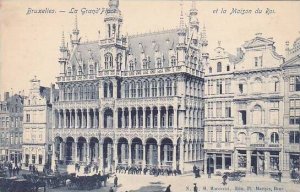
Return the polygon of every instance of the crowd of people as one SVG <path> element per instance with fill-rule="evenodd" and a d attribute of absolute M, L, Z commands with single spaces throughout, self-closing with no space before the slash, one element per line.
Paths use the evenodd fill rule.
<path fill-rule="evenodd" d="M 171 176 L 169 175 L 175 176 L 182 173 L 180 172 L 182 171 L 176 169 L 172 170 L 171 168 L 167 168 L 149 167 L 145 167 L 143 170 L 141 166 L 134 166 L 136 165 L 130 166 L 126 166 L 118 165 L 116 168 L 116 173 L 131 174 L 142 174 L 142 172 L 145 176 L 147 174 L 157 176 L 162 175 L 166 175 Z"/>
<path fill-rule="evenodd" d="M 13 163 L 14 162 L 6 161 L 1 161 L 0 164 L 0 170 L 4 170 L 8 169 L 7 170 L 9 177 L 11 177 L 19 175 L 19 173 L 21 169 L 21 164 L 18 165 Z"/>

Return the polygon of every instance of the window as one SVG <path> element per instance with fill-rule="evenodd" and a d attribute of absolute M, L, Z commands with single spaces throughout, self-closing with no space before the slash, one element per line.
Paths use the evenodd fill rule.
<path fill-rule="evenodd" d="M 67 70 L 67 76 L 71 76 L 71 67 L 68 67 Z"/>
<path fill-rule="evenodd" d="M 117 61 L 116 59 L 117 63 L 117 70 L 121 70 L 122 66 L 122 55 L 120 52 L 117 56 Z"/>
<path fill-rule="evenodd" d="M 225 154 L 225 170 L 229 170 L 231 167 L 231 155 L 229 154 Z"/>
<path fill-rule="evenodd" d="M 30 122 L 30 114 L 26 114 L 26 122 Z"/>
<path fill-rule="evenodd" d="M 157 61 L 157 68 L 162 68 L 162 62 L 161 58 L 157 58 L 156 63 Z"/>
<path fill-rule="evenodd" d="M 222 66 L 221 62 L 218 62 L 217 65 L 217 72 L 222 72 Z"/>
<path fill-rule="evenodd" d="M 244 94 L 245 90 L 244 89 L 244 83 L 239 83 L 238 87 L 239 85 L 239 92 L 240 94 Z"/>
<path fill-rule="evenodd" d="M 300 91 L 300 76 L 291 76 L 290 79 L 290 91 Z"/>
<path fill-rule="evenodd" d="M 222 85 L 222 80 L 220 79 L 218 80 L 216 80 L 217 94 L 223 94 Z"/>
<path fill-rule="evenodd" d="M 222 128 L 221 127 L 217 127 L 216 132 L 216 140 L 217 142 L 221 142 L 222 140 Z"/>
<path fill-rule="evenodd" d="M 279 92 L 280 88 L 279 85 L 280 85 L 278 80 L 275 80 L 274 83 L 274 92 Z"/>
<path fill-rule="evenodd" d="M 275 171 L 279 170 L 279 152 L 277 152 L 271 151 L 270 154 L 270 167 L 269 169 L 273 171 Z"/>
<path fill-rule="evenodd" d="M 172 81 L 169 79 L 166 80 L 167 85 L 166 86 L 167 92 L 167 96 L 171 96 L 172 94 Z"/>
<path fill-rule="evenodd" d="M 242 150 L 238 150 L 238 167 L 241 168 L 246 168 L 247 166 L 247 158 L 246 151 Z"/>
<path fill-rule="evenodd" d="M 176 64 L 176 58 L 177 57 L 173 56 L 171 58 L 171 66 L 175 66 Z"/>
<path fill-rule="evenodd" d="M 164 82 L 161 78 L 159 81 L 159 96 L 164 96 Z"/>
<path fill-rule="evenodd" d="M 145 59 L 142 60 L 143 65 L 143 69 L 147 69 L 148 63 L 147 65 L 147 60 Z"/>
<path fill-rule="evenodd" d="M 255 66 L 256 68 L 258 65 L 258 57 L 256 57 L 254 58 L 255 62 L 254 60 Z"/>
<path fill-rule="evenodd" d="M 299 144 L 300 140 L 300 135 L 299 131 L 290 131 L 289 134 L 289 143 L 294 144 Z"/>
<path fill-rule="evenodd" d="M 229 70 L 230 72 L 230 66 L 228 64 L 226 68 L 228 72 Z"/>
<path fill-rule="evenodd" d="M 129 98 L 129 84 L 125 82 L 124 86 L 125 90 L 125 98 Z"/>
<path fill-rule="evenodd" d="M 43 156 L 41 155 L 39 155 L 39 164 L 43 164 L 42 163 Z"/>
<path fill-rule="evenodd" d="M 134 62 L 131 60 L 129 63 L 129 70 L 132 71 L 134 70 Z"/>
<path fill-rule="evenodd" d="M 209 67 L 209 73 L 212 73 L 212 67 Z"/>
<path fill-rule="evenodd" d="M 231 93 L 231 79 L 225 79 L 225 93 L 228 93 L 226 94 Z"/>
<path fill-rule="evenodd" d="M 208 142 L 212 142 L 213 140 L 213 130 L 208 130 Z"/>
<path fill-rule="evenodd" d="M 111 69 L 113 66 L 113 57 L 111 53 L 106 53 L 104 57 L 105 57 L 104 61 L 105 59 L 105 69 Z"/>
<path fill-rule="evenodd" d="M 164 145 L 164 151 L 166 151 L 166 154 L 168 156 L 163 158 L 167 160 L 165 161 L 172 161 L 173 159 L 173 147 L 170 145 Z"/>
<path fill-rule="evenodd" d="M 138 88 L 137 86 L 138 96 L 139 97 L 141 97 L 139 98 L 143 97 L 143 93 L 142 82 L 139 81 L 137 84 Z"/>
<path fill-rule="evenodd" d="M 212 102 L 208 102 L 208 118 L 214 117 L 213 116 L 213 103 Z"/>
<path fill-rule="evenodd" d="M 217 102 L 216 105 L 216 117 L 222 117 L 222 102 Z"/>
<path fill-rule="evenodd" d="M 156 80 L 152 80 L 152 97 L 156 97 L 157 95 L 157 84 Z"/>
<path fill-rule="evenodd" d="M 145 83 L 144 89 L 145 91 L 144 90 L 145 94 L 145 97 L 149 97 L 150 95 L 150 86 L 148 81 L 143 82 Z"/>
<path fill-rule="evenodd" d="M 256 133 L 252 133 L 251 136 L 251 143 L 263 142 L 264 140 L 264 134 L 263 134 L 259 132 L 254 132 Z"/>
<path fill-rule="evenodd" d="M 225 104 L 225 117 L 228 117 L 226 118 L 231 117 L 231 102 L 230 101 L 226 101 Z"/>
<path fill-rule="evenodd" d="M 262 66 L 262 61 L 263 57 L 261 56 L 257 57 L 254 57 L 254 63 L 255 67 Z"/>
<path fill-rule="evenodd" d="M 271 143 L 279 143 L 279 137 L 278 133 L 274 132 L 272 133 L 271 134 Z"/>
<path fill-rule="evenodd" d="M 239 113 L 239 124 L 242 125 L 246 125 L 247 121 L 246 120 L 247 116 L 246 118 L 246 110 L 240 110 Z"/>
<path fill-rule="evenodd" d="M 176 97 L 177 93 L 177 80 L 175 78 L 174 83 L 174 94 Z"/>
<path fill-rule="evenodd" d="M 90 71 L 89 72 L 90 74 L 94 74 L 94 66 L 92 65 L 89 66 Z"/>
<path fill-rule="evenodd" d="M 225 132 L 225 142 L 231 142 L 231 131 L 230 127 L 226 127 Z"/>
<path fill-rule="evenodd" d="M 253 114 L 252 121 L 253 119 L 253 124 L 259 125 L 262 124 L 262 109 L 259 105 L 255 105 L 253 110 Z"/>
<path fill-rule="evenodd" d="M 290 102 L 290 124 L 300 124 L 300 99 L 291 99 Z"/>
<path fill-rule="evenodd" d="M 222 154 L 216 154 L 216 169 L 222 169 Z"/>
<path fill-rule="evenodd" d="M 269 117 L 270 121 L 270 124 L 273 125 L 278 125 L 279 123 L 279 110 L 273 109 L 269 111 L 270 119 Z"/>
<path fill-rule="evenodd" d="M 131 98 L 135 98 L 136 96 L 136 87 L 135 82 L 131 82 Z"/>
<path fill-rule="evenodd" d="M 36 162 L 36 157 L 33 153 L 32 155 L 32 164 L 35 164 Z"/>
<path fill-rule="evenodd" d="M 213 93 L 213 81 L 212 80 L 208 80 L 208 95 L 212 95 Z"/>

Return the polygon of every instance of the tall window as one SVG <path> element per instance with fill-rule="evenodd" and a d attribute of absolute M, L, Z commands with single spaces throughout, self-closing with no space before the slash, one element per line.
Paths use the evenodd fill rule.
<path fill-rule="evenodd" d="M 105 69 L 111 69 L 113 66 L 113 57 L 111 53 L 106 53 L 104 57 L 106 58 L 104 58 L 105 64 Z"/>
<path fill-rule="evenodd" d="M 174 94 L 176 97 L 177 93 L 177 80 L 175 78 L 174 83 Z"/>
<path fill-rule="evenodd" d="M 117 61 L 116 59 L 117 65 L 117 70 L 121 70 L 122 66 L 122 55 L 123 54 L 119 53 L 117 55 Z"/>
<path fill-rule="evenodd" d="M 221 62 L 218 62 L 217 65 L 217 72 L 222 72 L 222 66 Z"/>
<path fill-rule="evenodd" d="M 289 134 L 289 143 L 294 144 L 296 144 L 300 142 L 300 135 L 299 131 L 290 131 Z"/>
<path fill-rule="evenodd" d="M 259 125 L 262 124 L 262 109 L 259 105 L 255 105 L 253 110 L 253 114 L 252 121 L 253 119 L 253 124 Z"/>
<path fill-rule="evenodd" d="M 134 81 L 132 81 L 131 84 L 131 98 L 135 98 L 136 96 L 136 86 Z"/>
<path fill-rule="evenodd" d="M 212 73 L 212 67 L 209 67 L 209 73 Z"/>
<path fill-rule="evenodd" d="M 89 74 L 94 74 L 94 67 L 95 66 L 91 65 L 89 67 Z"/>
<path fill-rule="evenodd" d="M 226 118 L 231 117 L 231 102 L 230 101 L 226 101 L 225 104 L 225 117 L 228 117 Z"/>
<path fill-rule="evenodd" d="M 222 117 L 222 102 L 217 102 L 216 105 L 216 117 Z"/>
<path fill-rule="evenodd" d="M 129 84 L 125 82 L 124 86 L 125 90 L 125 98 L 128 98 L 129 96 Z"/>
<path fill-rule="evenodd" d="M 157 95 L 157 84 L 156 80 L 153 79 L 152 82 L 152 97 L 156 97 Z"/>
<path fill-rule="evenodd" d="M 213 93 L 213 81 L 212 80 L 208 80 L 207 86 L 208 84 L 208 89 L 207 93 L 208 95 L 212 95 Z"/>
<path fill-rule="evenodd" d="M 217 142 L 221 142 L 222 140 L 222 127 L 220 126 L 218 126 L 216 130 L 216 140 Z"/>
<path fill-rule="evenodd" d="M 132 71 L 134 70 L 134 62 L 131 60 L 129 63 L 129 70 Z"/>
<path fill-rule="evenodd" d="M 231 132 L 230 127 L 226 127 L 225 132 L 225 142 L 230 142 L 231 140 Z"/>
<path fill-rule="evenodd" d="M 173 56 L 171 58 L 171 66 L 175 66 L 176 64 L 176 58 L 177 57 Z"/>
<path fill-rule="evenodd" d="M 214 117 L 213 116 L 213 103 L 212 102 L 208 102 L 208 118 Z"/>
<path fill-rule="evenodd" d="M 290 102 L 290 124 L 300 124 L 300 99 L 291 99 Z"/>
<path fill-rule="evenodd" d="M 30 122 L 30 114 L 26 114 L 26 122 Z"/>
<path fill-rule="evenodd" d="M 216 82 L 217 94 L 223 94 L 222 84 L 222 80 L 220 79 L 219 78 Z"/>
<path fill-rule="evenodd" d="M 209 129 L 208 132 L 208 142 L 212 142 L 213 140 L 213 130 Z"/>
<path fill-rule="evenodd" d="M 225 79 L 225 93 L 228 93 L 226 94 L 231 93 L 231 79 L 227 78 L 229 79 Z"/>
<path fill-rule="evenodd" d="M 161 58 L 157 58 L 156 60 L 157 64 L 157 68 L 162 68 L 162 62 Z"/>
<path fill-rule="evenodd" d="M 298 76 L 291 76 L 290 79 L 290 91 L 300 91 L 300 75 Z"/>
<path fill-rule="evenodd" d="M 144 88 L 145 92 L 144 90 L 145 94 L 145 97 L 149 97 L 150 95 L 150 88 L 149 81 L 145 81 L 144 84 L 145 85 Z"/>
<path fill-rule="evenodd" d="M 166 86 L 167 92 L 167 96 L 171 96 L 172 94 L 172 81 L 169 79 L 166 80 L 167 85 Z"/>
<path fill-rule="evenodd" d="M 67 76 L 71 76 L 71 67 L 68 67 L 67 70 Z"/>
<path fill-rule="evenodd" d="M 137 86 L 138 96 L 139 97 L 141 97 L 139 98 L 143 97 L 143 93 L 142 82 L 139 81 L 137 84 L 138 88 Z"/>
<path fill-rule="evenodd" d="M 161 79 L 159 81 L 159 96 L 164 96 L 164 81 L 165 80 Z"/>

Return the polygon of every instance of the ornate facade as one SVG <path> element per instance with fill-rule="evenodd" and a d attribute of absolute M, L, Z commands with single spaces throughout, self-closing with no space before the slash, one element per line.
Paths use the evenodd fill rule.
<path fill-rule="evenodd" d="M 188 170 L 195 164 L 200 164 L 203 159 L 202 153 L 203 141 L 203 121 L 204 111 L 202 102 L 204 81 L 203 66 L 208 60 L 206 49 L 207 43 L 205 29 L 201 30 L 197 17 L 198 12 L 193 1 L 189 14 L 189 21 L 186 25 L 183 20 L 183 12 L 180 17 L 180 26 L 176 29 L 125 37 L 121 32 L 123 21 L 118 0 L 109 0 L 109 7 L 106 11 L 104 20 L 105 26 L 105 38 L 90 42 L 80 43 L 79 32 L 76 18 L 75 25 L 72 35 L 70 48 L 66 47 L 63 36 L 60 51 L 61 55 L 59 59 L 60 73 L 56 80 L 59 88 L 59 96 L 53 98 L 52 125 L 53 152 L 52 165 L 59 164 L 72 167 L 75 163 L 84 164 L 95 163 L 108 170 L 114 169 L 118 165 L 127 165 L 169 167 L 173 169 Z"/>

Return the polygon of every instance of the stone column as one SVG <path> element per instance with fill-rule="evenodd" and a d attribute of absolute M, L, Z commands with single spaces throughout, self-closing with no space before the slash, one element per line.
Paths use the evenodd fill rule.
<path fill-rule="evenodd" d="M 146 144 L 143 144 L 143 162 L 142 160 L 143 164 L 142 162 L 143 169 L 145 167 L 146 163 Z"/>
<path fill-rule="evenodd" d="M 125 128 L 125 110 L 123 107 L 122 112 L 122 126 L 120 127 Z"/>
<path fill-rule="evenodd" d="M 118 128 L 118 109 L 116 109 L 114 110 L 113 123 L 113 128 L 116 129 Z"/>
<path fill-rule="evenodd" d="M 158 107 L 158 112 L 157 116 L 158 122 L 158 126 L 157 127 L 159 131 L 161 128 L 161 109 L 162 108 Z"/>
<path fill-rule="evenodd" d="M 185 157 L 184 161 L 186 162 L 189 161 L 188 154 L 189 148 L 189 144 L 187 143 L 185 143 Z"/>
<path fill-rule="evenodd" d="M 180 168 L 178 169 L 183 169 L 180 171 L 183 171 L 184 155 L 184 144 L 182 140 L 180 143 L 180 155 L 179 159 L 180 163 Z"/>
<path fill-rule="evenodd" d="M 58 128 L 62 128 L 61 115 L 60 110 L 58 110 Z"/>
<path fill-rule="evenodd" d="M 225 170 L 225 154 L 222 153 L 222 170 Z"/>
<path fill-rule="evenodd" d="M 75 146 L 75 150 L 74 157 L 75 155 L 74 160 L 76 164 L 78 161 L 78 150 L 77 146 L 78 148 L 78 144 L 75 140 L 74 144 Z"/>
<path fill-rule="evenodd" d="M 76 108 L 75 111 L 75 128 L 78 128 L 78 113 Z"/>
<path fill-rule="evenodd" d="M 129 152 L 128 157 L 128 165 L 131 166 L 132 162 L 131 149 L 131 143 L 128 143 L 128 154 Z"/>
<path fill-rule="evenodd" d="M 136 116 L 136 128 L 140 127 L 139 126 L 138 115 L 138 109 L 136 108 L 135 112 L 136 110 L 135 118 Z"/>
<path fill-rule="evenodd" d="M 176 145 L 173 145 L 173 163 L 172 161 L 173 165 L 172 164 L 174 171 L 176 168 L 176 158 L 177 160 L 176 151 Z"/>
<path fill-rule="evenodd" d="M 153 145 L 151 145 L 153 144 L 149 145 L 149 164 L 152 165 L 153 165 L 153 160 L 152 162 L 153 158 Z"/>
<path fill-rule="evenodd" d="M 265 173 L 268 173 L 269 171 L 269 169 L 270 165 L 269 167 L 270 162 L 269 164 L 270 158 L 270 153 L 271 152 L 267 151 L 263 153 L 265 153 L 265 158 L 264 163 L 265 161 L 264 166 L 265 166 L 264 169 Z"/>
<path fill-rule="evenodd" d="M 100 130 L 102 128 L 104 128 L 103 113 L 102 110 L 99 108 L 99 118 L 98 116 L 99 120 L 99 124 L 98 122 L 99 125 Z"/>
<path fill-rule="evenodd" d="M 158 167 L 162 166 L 161 165 L 161 145 L 156 146 L 158 147 Z"/>
<path fill-rule="evenodd" d="M 178 113 L 177 115 L 177 109 L 174 109 L 174 117 L 173 128 L 177 129 L 178 127 L 178 121 L 177 123 L 178 120 L 177 119 L 178 115 L 177 117 Z"/>
<path fill-rule="evenodd" d="M 247 164 L 247 168 L 246 172 L 251 173 L 251 151 L 249 150 L 246 151 Z"/>
<path fill-rule="evenodd" d="M 86 118 L 87 124 L 86 122 L 87 126 L 86 128 L 91 128 L 91 120 L 90 113 L 90 109 L 87 109 L 87 113 L 85 114 L 87 114 Z"/>
<path fill-rule="evenodd" d="M 98 158 L 100 170 L 103 170 L 103 164 L 104 166 L 103 162 L 104 164 L 103 160 L 104 162 L 103 155 L 103 142 L 101 141 L 99 141 L 99 154 Z"/>
<path fill-rule="evenodd" d="M 115 141 L 113 151 L 113 156 L 114 154 L 113 158 L 115 162 L 115 166 L 114 164 L 115 168 L 118 164 L 118 160 L 117 151 L 117 144 Z"/>
<path fill-rule="evenodd" d="M 64 124 L 64 128 L 67 128 L 67 121 L 66 110 L 67 109 L 63 110 Z"/>
<path fill-rule="evenodd" d="M 141 147 L 137 144 L 135 144 L 135 158 L 134 156 L 135 160 L 136 163 L 139 159 L 138 157 L 139 155 L 138 154 L 139 152 L 138 147 Z"/>
<path fill-rule="evenodd" d="M 153 126 L 153 108 L 151 108 L 150 111 L 150 127 L 152 130 Z"/>

